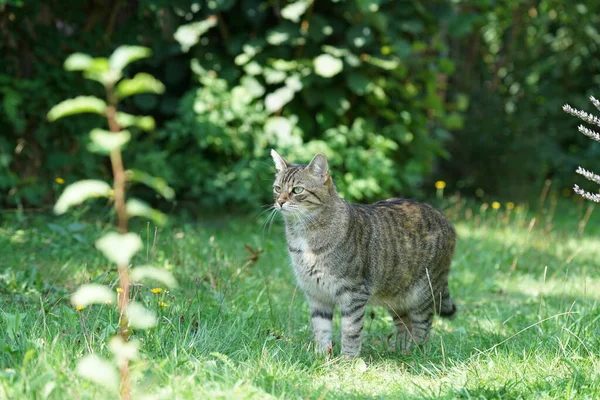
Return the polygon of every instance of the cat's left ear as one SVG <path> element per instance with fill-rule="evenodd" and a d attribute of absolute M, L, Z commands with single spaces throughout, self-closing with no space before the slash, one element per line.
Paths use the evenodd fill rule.
<path fill-rule="evenodd" d="M 276 169 L 279 173 L 280 172 L 288 168 L 291 164 L 280 155 L 273 149 L 271 151 L 271 155 L 275 164 Z"/>
<path fill-rule="evenodd" d="M 314 156 L 314 157 L 307 167 L 308 170 L 314 175 L 323 178 L 324 182 L 327 178 L 329 171 L 326 156 L 320 153 Z"/>

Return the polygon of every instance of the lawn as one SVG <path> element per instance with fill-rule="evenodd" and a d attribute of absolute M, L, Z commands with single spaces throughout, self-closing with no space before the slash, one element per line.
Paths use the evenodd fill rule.
<path fill-rule="evenodd" d="M 191 222 L 184 217 L 173 217 L 167 227 L 160 229 L 139 223 L 135 228 L 144 239 L 145 247 L 136 257 L 135 264 L 154 264 L 172 270 L 180 283 L 179 288 L 158 293 L 153 286 L 135 286 L 133 295 L 160 315 L 160 326 L 134 335 L 142 341 L 142 357 L 132 364 L 138 392 L 166 399 L 232 398 L 350 399 L 497 398 L 600 398 L 600 280 L 598 235 L 600 215 L 593 213 L 581 237 L 577 230 L 589 204 L 566 199 L 537 213 L 520 206 L 509 211 L 451 200 L 443 207 L 455 224 L 459 239 L 450 277 L 450 288 L 460 310 L 454 321 L 436 319 L 429 343 L 407 355 L 390 351 L 394 330 L 391 318 L 380 308 L 368 310 L 361 359 L 348 361 L 334 356 L 339 353 L 339 315 L 334 319 L 337 338 L 333 359 L 316 356 L 310 347 L 309 313 L 302 294 L 296 287 L 286 254 L 281 220 L 264 228 L 262 216 L 223 216 Z M 106 343 L 117 331 L 118 316 L 112 306 L 91 306 L 78 311 L 69 304 L 69 296 L 81 282 L 96 282 L 116 286 L 116 271 L 93 247 L 94 240 L 109 229 L 110 218 L 89 213 L 66 217 L 25 213 L 24 220 L 5 212 L 0 233 L 0 399 L 110 399 L 108 392 L 73 373 L 77 359 L 91 352 L 110 357 Z"/>

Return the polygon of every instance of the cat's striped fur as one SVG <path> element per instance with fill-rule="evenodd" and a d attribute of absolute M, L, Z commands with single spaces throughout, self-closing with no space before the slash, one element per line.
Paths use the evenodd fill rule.
<path fill-rule="evenodd" d="M 403 350 L 407 351 L 411 343 L 423 344 L 427 339 L 434 313 L 451 318 L 457 310 L 448 289 L 448 276 L 455 243 L 455 231 L 443 214 L 426 204 L 404 199 L 389 199 L 370 205 L 353 205 L 340 198 L 330 177 L 326 157 L 318 153 L 308 165 L 292 165 L 273 150 L 271 153 L 278 171 L 274 186 L 275 206 L 284 216 L 288 249 L 298 283 L 305 293 L 311 310 L 316 349 L 327 352 L 332 344 L 332 321 L 334 306 L 340 306 L 342 317 L 342 355 L 354 357 L 360 354 L 363 323 L 367 303 L 381 305 L 389 310 L 398 329 L 398 337 L 402 342 Z"/>

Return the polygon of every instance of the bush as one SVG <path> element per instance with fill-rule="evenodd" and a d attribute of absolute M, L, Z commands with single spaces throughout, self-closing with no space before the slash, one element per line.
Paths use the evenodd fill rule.
<path fill-rule="evenodd" d="M 454 63 L 446 57 L 448 37 L 441 28 L 456 17 L 451 8 L 436 4 L 426 7 L 414 2 L 368 1 L 311 2 L 301 1 L 287 3 L 281 8 L 259 1 L 217 2 L 216 9 L 200 10 L 200 21 L 180 28 L 176 36 L 191 49 L 192 68 L 200 85 L 184 95 L 176 118 L 168 122 L 156 138 L 164 145 L 142 157 L 148 168 L 169 172 L 167 179 L 184 199 L 198 199 L 204 206 L 267 201 L 272 174 L 267 150 L 274 148 L 295 162 L 308 162 L 316 152 L 325 152 L 336 175 L 336 182 L 343 195 L 350 200 L 366 201 L 379 197 L 415 193 L 424 177 L 430 174 L 438 157 L 445 156 L 444 143 L 450 136 L 449 131 L 460 127 L 462 118 L 446 89 L 447 76 L 454 72 Z M 201 18 L 219 11 L 219 20 Z M 202 31 L 199 41 L 194 29 Z"/>

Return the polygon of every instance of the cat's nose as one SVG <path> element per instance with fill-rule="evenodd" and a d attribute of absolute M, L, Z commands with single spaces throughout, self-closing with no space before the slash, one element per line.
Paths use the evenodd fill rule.
<path fill-rule="evenodd" d="M 281 199 L 277 199 L 277 203 L 280 207 L 284 206 L 282 205 L 285 204 L 286 200 L 284 199 L 283 199 L 279 198 Z"/>

